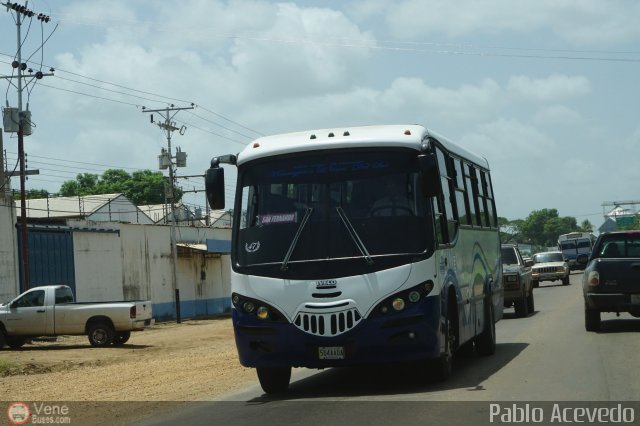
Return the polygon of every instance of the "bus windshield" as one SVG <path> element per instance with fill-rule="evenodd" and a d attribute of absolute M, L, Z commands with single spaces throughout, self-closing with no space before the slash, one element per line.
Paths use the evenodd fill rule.
<path fill-rule="evenodd" d="M 426 254 L 433 246 L 431 215 L 423 194 L 416 150 L 374 150 L 370 149 L 300 154 L 239 166 L 236 214 L 237 237 L 233 253 L 235 267 L 271 266 L 270 275 L 275 276 L 288 270 L 295 271 L 298 264 L 304 263 L 307 270 L 310 263 L 321 263 L 338 260 L 351 262 L 360 274 L 368 268 L 380 269 L 390 265 L 380 257 Z"/>

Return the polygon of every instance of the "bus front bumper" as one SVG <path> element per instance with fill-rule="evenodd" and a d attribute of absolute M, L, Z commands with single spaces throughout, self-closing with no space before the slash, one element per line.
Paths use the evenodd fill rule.
<path fill-rule="evenodd" d="M 441 341 L 442 337 L 440 319 L 439 298 L 432 297 L 419 304 L 420 308 L 397 314 L 362 320 L 359 324 L 349 331 L 334 337 L 323 337 L 310 334 L 289 323 L 266 322 L 240 314 L 237 310 L 233 309 L 233 321 L 236 344 L 241 364 L 246 367 L 297 367 L 318 368 L 404 362 L 436 358 L 440 355 Z"/>

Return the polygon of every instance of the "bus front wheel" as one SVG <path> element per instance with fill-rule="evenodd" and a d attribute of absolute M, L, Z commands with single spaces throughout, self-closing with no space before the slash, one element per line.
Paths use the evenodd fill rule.
<path fill-rule="evenodd" d="M 291 367 L 265 368 L 258 367 L 256 370 L 260 384 L 265 393 L 271 394 L 284 393 L 288 388 L 291 375 Z"/>

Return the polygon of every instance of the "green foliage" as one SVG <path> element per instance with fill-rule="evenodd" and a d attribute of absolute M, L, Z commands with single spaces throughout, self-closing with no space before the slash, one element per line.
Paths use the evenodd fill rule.
<path fill-rule="evenodd" d="M 15 371 L 19 368 L 19 364 L 16 363 L 11 361 L 5 360 L 0 360 L 0 377 L 8 376 L 14 374 Z"/>
<path fill-rule="evenodd" d="M 590 221 L 585 219 L 581 224 L 579 228 L 578 229 L 579 232 L 587 232 L 592 233 L 594 228 L 594 225 L 591 224 Z"/>
<path fill-rule="evenodd" d="M 559 235 L 571 232 L 592 232 L 593 226 L 588 220 L 584 220 L 580 226 L 577 225 L 577 220 L 573 217 L 560 217 L 556 209 L 544 209 L 531 212 L 527 218 L 523 220 L 519 219 L 502 223 L 500 228 L 509 232 L 501 232 L 502 242 L 526 243 L 541 248 L 557 246 L 557 239 Z"/>
<path fill-rule="evenodd" d="M 49 194 L 47 190 L 41 189 L 31 189 L 25 191 L 25 199 L 32 199 L 47 198 Z M 13 199 L 16 200 L 20 200 L 20 192 L 18 191 L 14 191 L 13 195 Z"/>
<path fill-rule="evenodd" d="M 60 196 L 79 196 L 101 194 L 122 193 L 136 205 L 153 204 L 161 204 L 165 202 L 165 185 L 166 179 L 162 173 L 149 170 L 135 171 L 131 175 L 122 169 L 108 169 L 100 176 L 88 173 L 78 174 L 75 180 L 65 181 L 60 188 Z M 179 188 L 174 188 L 176 200 L 180 200 L 183 194 Z"/>

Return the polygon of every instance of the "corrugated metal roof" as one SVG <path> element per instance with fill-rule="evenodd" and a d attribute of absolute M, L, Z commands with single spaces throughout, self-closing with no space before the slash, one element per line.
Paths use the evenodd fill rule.
<path fill-rule="evenodd" d="M 121 194 L 101 194 L 78 197 L 53 197 L 38 199 L 27 199 L 26 204 L 27 216 L 33 218 L 63 218 L 70 217 L 89 216 L 97 210 L 109 203 L 125 203 L 131 205 L 133 204 Z M 17 202 L 16 209 L 16 213 L 19 218 L 21 215 L 21 206 Z"/>

